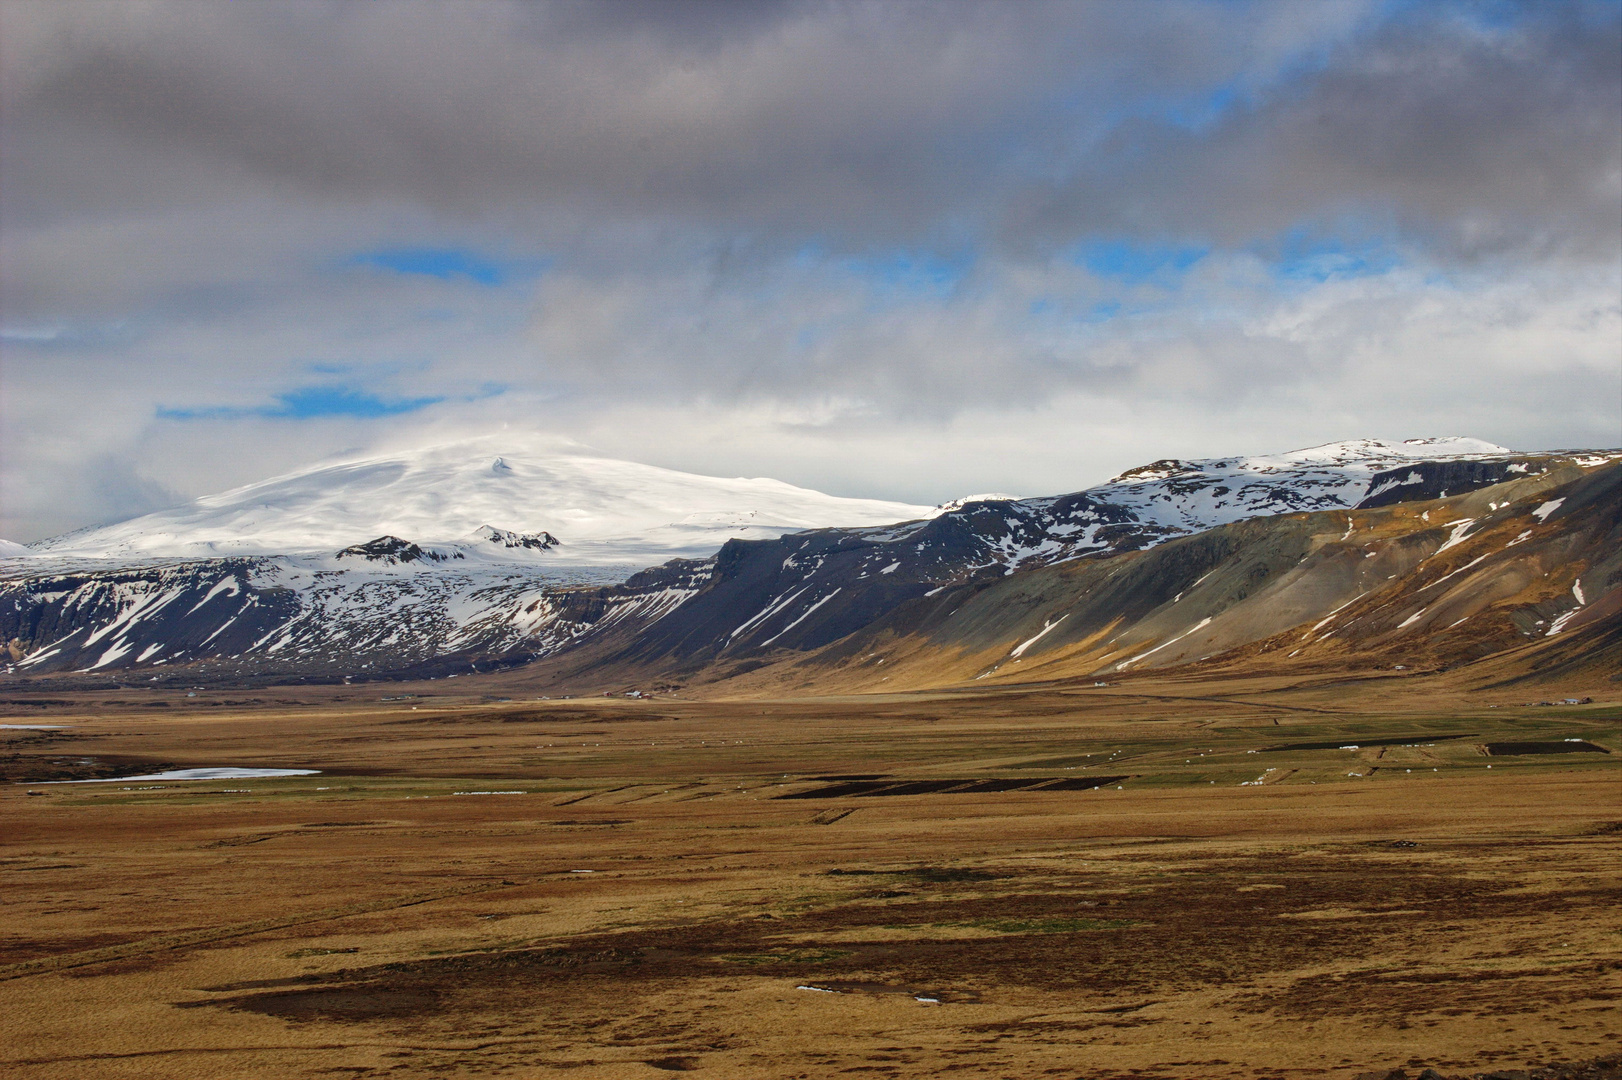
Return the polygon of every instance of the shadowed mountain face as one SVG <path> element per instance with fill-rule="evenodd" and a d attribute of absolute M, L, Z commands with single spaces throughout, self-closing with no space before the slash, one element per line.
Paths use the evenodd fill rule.
<path fill-rule="evenodd" d="M 1427 666 L 1473 661 L 1535 643 L 1547 651 L 1616 622 L 1622 577 L 1617 454 L 1476 455 L 1397 463 L 1361 451 L 1344 462 L 1340 445 L 1268 460 L 1154 463 L 1091 491 L 1043 499 L 975 501 L 928 519 L 881 527 L 812 530 L 770 540 L 730 541 L 710 560 L 676 560 L 612 586 L 573 586 L 530 568 L 404 557 L 417 545 L 390 536 L 332 557 L 295 556 L 151 562 L 133 566 L 16 562 L 0 585 L 0 628 L 17 676 L 72 672 L 234 680 L 420 676 L 524 665 L 535 686 L 597 690 L 732 680 L 735 688 L 893 689 L 982 681 L 1118 676 L 1176 664 Z"/>

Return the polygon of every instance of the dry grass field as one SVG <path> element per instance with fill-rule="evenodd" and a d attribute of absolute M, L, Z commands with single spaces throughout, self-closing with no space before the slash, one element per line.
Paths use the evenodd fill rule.
<path fill-rule="evenodd" d="M 1622 773 L 1616 690 L 1588 705 L 1526 706 L 1527 692 L 1487 694 L 1388 673 L 1384 678 L 1198 681 L 1166 675 L 1115 685 L 796 700 L 528 700 L 515 679 L 288 690 L 12 695 L 0 734 L 0 1074 L 25 1080 L 254 1077 L 654 1077 L 685 1071 L 717 1077 L 1346 1077 L 1433 1068 L 1448 1077 L 1589 1062 L 1565 1075 L 1615 1076 L 1622 1031 Z M 317 769 L 318 775 L 279 779 L 41 783 L 210 766 Z"/>

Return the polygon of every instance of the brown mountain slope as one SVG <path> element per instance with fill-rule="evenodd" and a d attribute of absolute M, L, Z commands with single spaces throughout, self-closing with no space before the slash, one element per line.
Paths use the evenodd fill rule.
<path fill-rule="evenodd" d="M 1606 678 L 1621 667 L 1617 629 L 1622 609 L 1622 464 L 1588 469 L 1573 466 L 1443 499 L 1364 510 L 1285 515 L 1240 522 L 1142 551 L 1104 559 L 1086 559 L 946 589 L 903 605 L 868 627 L 812 652 L 783 651 L 737 665 L 718 661 L 685 670 L 672 661 L 614 662 L 615 641 L 533 669 L 523 681 L 597 691 L 678 684 L 728 694 L 861 692 L 1054 680 L 1129 678 L 1136 672 L 1179 666 L 1224 673 L 1389 669 L 1436 670 L 1480 663 L 1485 682 L 1524 678 Z"/>

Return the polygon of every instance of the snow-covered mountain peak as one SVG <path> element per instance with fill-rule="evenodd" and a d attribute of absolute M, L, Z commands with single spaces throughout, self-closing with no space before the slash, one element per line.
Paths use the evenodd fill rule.
<path fill-rule="evenodd" d="M 544 551 L 557 546 L 560 542 L 549 533 L 521 533 L 484 524 L 472 534 L 472 541 L 496 545 L 501 548 L 510 550 L 519 549 L 534 551 Z"/>
<path fill-rule="evenodd" d="M 1127 470 L 1106 482 L 1107 485 L 1140 483 L 1165 480 L 1174 476 L 1190 472 L 1199 472 L 1198 463 L 1186 463 L 1177 459 L 1163 459 Z"/>
<path fill-rule="evenodd" d="M 1277 455 L 1279 459 L 1295 464 L 1345 464 L 1362 461 L 1397 462 L 1412 460 L 1431 460 L 1514 453 L 1507 448 L 1483 440 L 1467 437 L 1450 436 L 1444 437 L 1413 439 L 1393 442 L 1376 439 L 1359 439 L 1328 443 Z"/>
<path fill-rule="evenodd" d="M 1016 495 L 992 492 L 969 495 L 949 500 L 936 506 L 927 516 L 933 518 L 952 511 L 958 510 L 967 505 L 980 502 L 1007 502 L 1018 501 L 1021 497 Z"/>
<path fill-rule="evenodd" d="M 1165 539 L 1252 517 L 1353 507 L 1369 497 L 1425 481 L 1421 474 L 1443 464 L 1456 463 L 1462 470 L 1452 487 L 1475 482 L 1516 453 L 1482 440 L 1460 436 L 1391 442 L 1377 439 L 1345 440 L 1278 454 L 1195 460 L 1163 459 L 1125 471 L 1103 484 L 1072 495 L 1022 500 L 1010 509 L 1038 523 L 1031 541 L 1008 542 L 996 557 L 1011 566 L 1069 558 L 1088 551 L 1095 533 L 1100 506 L 1123 514 L 1145 535 Z M 1401 478 L 1387 478 L 1379 492 L 1373 489 L 1376 477 L 1401 469 Z"/>
<path fill-rule="evenodd" d="M 457 545 L 482 528 L 515 536 L 552 537 L 555 547 L 547 556 L 572 565 L 647 565 L 678 556 L 703 557 L 731 538 L 771 538 L 793 530 L 833 526 L 878 524 L 923 517 L 931 508 L 904 503 L 833 496 L 770 479 L 710 477 L 605 457 L 573 443 L 544 436 L 503 434 L 315 465 L 114 525 L 82 530 L 35 544 L 33 553 L 77 557 L 192 557 L 334 551 L 389 535 L 424 546 Z M 534 555 L 533 545 L 509 546 L 515 554 Z M 490 535 L 481 544 L 496 552 Z"/>
<path fill-rule="evenodd" d="M 1513 454 L 1513 450 L 1482 440 L 1465 437 L 1439 437 L 1392 442 L 1378 439 L 1358 439 L 1333 442 L 1277 454 L 1194 460 L 1163 459 L 1128 470 L 1106 482 L 1105 487 L 1161 482 L 1181 477 L 1308 472 L 1316 468 L 1343 469 L 1349 467 L 1359 475 L 1394 467 L 1406 462 L 1495 457 Z"/>

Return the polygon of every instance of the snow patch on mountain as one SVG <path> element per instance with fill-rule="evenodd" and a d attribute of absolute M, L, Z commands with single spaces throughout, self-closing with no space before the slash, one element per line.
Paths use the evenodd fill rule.
<path fill-rule="evenodd" d="M 1281 454 L 1185 461 L 1166 459 L 1128 471 L 1086 492 L 1097 499 L 1130 510 L 1137 520 L 1179 533 L 1203 530 L 1254 516 L 1352 507 L 1370 494 L 1373 477 L 1408 462 L 1497 458 L 1512 454 L 1512 450 L 1481 440 L 1461 436 L 1390 442 L 1368 439 L 1334 442 Z"/>

